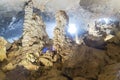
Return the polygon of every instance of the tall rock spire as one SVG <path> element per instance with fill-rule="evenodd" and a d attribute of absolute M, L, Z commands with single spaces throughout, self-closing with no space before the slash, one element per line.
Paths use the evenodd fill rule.
<path fill-rule="evenodd" d="M 67 37 L 67 31 L 66 31 L 68 27 L 69 21 L 69 19 L 65 11 L 60 10 L 60 12 L 59 10 L 56 14 L 56 21 L 57 25 L 54 30 L 54 31 L 53 46 L 57 53 L 61 55 L 62 59 L 66 58 L 67 60 L 66 56 L 68 56 L 66 51 L 64 50 L 68 50 L 70 47 L 71 46 L 72 46 L 70 39 Z"/>
<path fill-rule="evenodd" d="M 36 52 L 37 51 L 38 52 L 44 47 L 48 40 L 48 36 L 45 30 L 45 25 L 43 21 L 42 22 L 42 17 L 34 13 L 33 12 L 33 5 L 32 0 L 31 0 L 26 4 L 25 9 L 25 15 L 24 20 L 23 33 L 22 46 L 23 46 L 25 50 L 34 51 L 32 53 Z"/>

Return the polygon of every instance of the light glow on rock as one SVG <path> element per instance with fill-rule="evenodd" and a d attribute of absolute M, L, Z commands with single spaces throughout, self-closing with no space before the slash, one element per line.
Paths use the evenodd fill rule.
<path fill-rule="evenodd" d="M 75 24 L 69 24 L 68 32 L 71 34 L 75 34 L 77 31 L 77 29 Z"/>

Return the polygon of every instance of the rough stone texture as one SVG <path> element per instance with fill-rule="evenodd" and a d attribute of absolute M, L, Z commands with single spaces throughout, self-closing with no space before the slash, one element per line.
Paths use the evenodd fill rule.
<path fill-rule="evenodd" d="M 7 78 L 6 76 L 5 80 L 30 80 L 29 77 L 29 71 L 24 68 L 25 67 L 19 66 L 21 67 L 18 67 L 12 70 L 7 72 L 6 74 Z"/>
<path fill-rule="evenodd" d="M 23 31 L 22 44 L 22 48 L 20 47 L 17 46 L 19 45 L 14 45 L 19 48 L 18 49 L 15 54 L 18 54 L 16 55 L 11 55 L 14 56 L 10 58 L 11 62 L 6 65 L 3 69 L 3 70 L 7 69 L 5 70 L 11 70 L 15 68 L 17 67 L 15 66 L 24 66 L 26 69 L 31 70 L 36 70 L 40 67 L 36 64 L 39 63 L 37 59 L 39 59 L 39 57 L 43 47 L 45 47 L 45 46 L 48 42 L 48 36 L 45 30 L 45 26 L 43 22 L 41 17 L 34 13 L 33 12 L 33 5 L 31 0 L 26 4 L 25 9 L 24 25 L 23 27 L 24 27 Z M 9 66 L 10 64 L 10 68 Z"/>
<path fill-rule="evenodd" d="M 95 22 L 92 22 L 88 24 L 88 34 L 89 34 L 96 37 L 100 37 L 101 36 L 97 33 L 99 32 L 95 26 Z"/>
<path fill-rule="evenodd" d="M 61 71 L 59 71 L 56 69 L 51 69 L 50 72 L 49 70 L 47 74 L 43 76 L 36 80 L 69 80 L 67 78 L 63 76 Z"/>
<path fill-rule="evenodd" d="M 120 67 L 120 63 L 116 63 L 118 64 L 107 65 L 100 74 L 99 77 L 99 79 L 97 80 L 120 80 L 120 70 L 119 72 Z"/>
<path fill-rule="evenodd" d="M 0 70 L 0 80 L 5 80 L 5 76 L 6 77 L 5 73 Z"/>
<path fill-rule="evenodd" d="M 80 76 L 87 78 L 91 78 L 96 79 L 99 73 L 102 68 L 106 63 L 107 59 L 106 61 L 106 56 L 104 51 L 102 50 L 100 50 L 92 48 L 85 46 L 81 45 L 83 46 L 74 47 L 76 48 L 72 49 L 73 53 L 74 54 L 70 56 L 72 57 L 70 58 L 65 62 L 65 66 L 64 71 L 65 69 L 66 74 L 68 74 L 68 75 L 73 77 Z"/>
<path fill-rule="evenodd" d="M 39 68 L 38 66 L 33 64 L 35 62 L 37 62 L 37 58 L 38 58 L 40 53 L 41 53 L 42 48 L 48 43 L 48 36 L 45 30 L 45 25 L 43 21 L 42 22 L 42 17 L 37 15 L 38 14 L 33 13 L 33 5 L 32 0 L 30 0 L 26 6 L 25 7 L 25 16 L 24 21 L 24 25 L 23 29 L 24 28 L 23 32 L 22 45 L 23 49 L 22 56 L 24 52 L 26 55 L 24 55 L 23 59 L 20 64 L 21 65 L 22 65 L 26 68 L 31 70 L 34 69 L 35 69 L 35 70 Z"/>
<path fill-rule="evenodd" d="M 83 39 L 85 44 L 90 47 L 101 49 L 105 48 L 105 44 L 104 39 L 103 39 L 100 37 L 96 37 L 92 35 L 87 35 L 87 37 L 86 35 L 84 39 Z"/>
<path fill-rule="evenodd" d="M 53 46 L 53 47 L 56 51 L 57 53 L 61 55 L 64 60 L 65 58 L 67 54 L 68 53 L 62 53 L 63 51 L 61 50 L 66 50 L 66 49 L 71 47 L 73 45 L 69 42 L 71 42 L 69 38 L 67 36 L 66 31 L 68 26 L 69 20 L 69 19 L 66 13 L 64 13 L 66 12 L 61 10 L 57 12 L 56 15 L 56 20 L 57 24 L 54 30 Z"/>
<path fill-rule="evenodd" d="M 0 37 L 0 61 L 2 61 L 7 58 L 6 53 L 6 47 L 7 41 L 2 37 Z"/>
<path fill-rule="evenodd" d="M 48 50 L 47 52 L 39 57 L 39 60 L 43 65 L 48 67 L 53 66 L 53 63 L 57 61 L 57 55 L 53 53 L 53 52 Z"/>
<path fill-rule="evenodd" d="M 107 44 L 107 54 L 112 62 L 111 63 L 113 63 L 120 62 L 120 46 L 118 46 L 114 44 Z M 110 61 L 108 62 L 110 63 Z"/>
<path fill-rule="evenodd" d="M 29 61 L 25 60 L 23 60 L 17 65 L 22 66 L 23 66 L 28 70 L 38 70 L 39 66 L 35 65 Z"/>
<path fill-rule="evenodd" d="M 95 36 L 96 37 L 100 37 L 104 39 L 106 38 L 106 36 L 110 35 L 114 35 L 119 32 L 120 28 L 119 26 L 119 22 L 117 21 L 113 21 L 109 19 L 105 18 L 100 20 L 99 19 L 94 22 L 89 23 L 88 33 L 91 35 Z M 107 19 L 109 22 L 110 23 L 106 22 Z M 106 20 L 105 20 L 105 19 L 106 19 Z"/>
<path fill-rule="evenodd" d="M 34 13 L 33 12 L 33 6 L 32 2 L 29 2 L 27 6 L 26 4 L 25 11 L 24 26 L 24 31 L 23 29 L 24 33 L 23 34 L 22 45 L 24 48 L 25 49 L 33 52 L 30 53 L 35 52 L 40 52 L 40 50 L 44 47 L 48 40 L 48 36 L 45 30 L 45 26 L 42 20 L 42 18 Z"/>
<path fill-rule="evenodd" d="M 87 80 L 87 79 L 80 77 L 77 77 L 73 78 L 73 80 Z"/>
<path fill-rule="evenodd" d="M 107 42 L 114 43 L 119 45 L 120 43 L 120 31 L 118 32 L 116 32 L 115 36 L 108 40 Z"/>

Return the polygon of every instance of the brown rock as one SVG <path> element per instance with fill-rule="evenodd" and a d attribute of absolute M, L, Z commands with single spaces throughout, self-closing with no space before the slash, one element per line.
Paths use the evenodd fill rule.
<path fill-rule="evenodd" d="M 42 17 L 37 15 L 38 14 L 33 13 L 33 3 L 32 1 L 28 1 L 28 3 L 25 7 L 25 15 L 24 20 L 25 18 L 24 23 L 23 29 L 24 27 L 23 32 L 22 45 L 24 48 L 23 52 L 24 51 L 29 51 L 29 53 L 34 53 L 32 52 L 36 53 L 39 53 L 45 45 L 46 43 L 47 45 L 48 40 L 48 36 L 45 30 L 45 25 L 43 21 L 42 22 Z"/>
<path fill-rule="evenodd" d="M 80 77 L 77 77 L 73 78 L 73 80 L 87 80 L 87 79 Z"/>
<path fill-rule="evenodd" d="M 71 55 L 71 56 L 64 64 L 65 67 L 64 72 L 66 72 L 66 74 L 68 74 L 73 77 L 80 76 L 82 76 L 86 78 L 92 78 L 96 79 L 100 71 L 105 64 L 106 58 L 105 52 L 101 50 L 96 49 L 85 46 L 81 45 L 83 46 L 75 47 L 77 48 L 73 49 L 73 55 Z"/>
<path fill-rule="evenodd" d="M 53 62 L 47 59 L 43 58 L 39 58 L 39 60 L 43 65 L 48 67 L 53 66 Z"/>
<path fill-rule="evenodd" d="M 7 41 L 2 37 L 0 37 L 0 61 L 2 61 L 7 58 L 6 53 L 6 47 Z"/>
<path fill-rule="evenodd" d="M 120 70 L 119 72 L 120 67 L 120 63 L 115 63 L 117 64 L 107 65 L 100 74 L 98 80 L 120 80 Z"/>
<path fill-rule="evenodd" d="M 56 70 L 58 69 L 52 69 L 46 74 L 48 75 L 43 76 L 36 80 L 69 80 L 67 78 L 61 75 L 62 73 L 63 72 Z"/>
<path fill-rule="evenodd" d="M 65 11 L 60 10 L 60 11 L 57 12 L 55 16 L 56 18 L 57 25 L 54 30 L 54 31 L 53 46 L 57 53 L 61 55 L 62 59 L 63 62 L 69 58 L 68 55 L 69 54 L 62 51 L 66 49 L 66 48 L 70 48 L 70 46 L 72 46 L 70 39 L 67 37 L 67 34 L 66 29 L 68 28 L 69 20 L 69 19 Z"/>
<path fill-rule="evenodd" d="M 0 70 L 0 80 L 5 80 L 6 76 L 5 73 Z"/>
<path fill-rule="evenodd" d="M 110 60 L 114 61 L 115 62 L 120 62 L 120 46 L 118 46 L 114 44 L 107 44 L 107 55 L 109 56 Z"/>
<path fill-rule="evenodd" d="M 9 63 L 2 68 L 5 72 L 6 71 L 12 70 L 16 68 L 16 65 L 11 64 L 13 63 Z"/>
<path fill-rule="evenodd" d="M 28 70 L 38 70 L 39 68 L 39 66 L 35 65 L 30 62 L 26 60 L 22 60 L 19 64 L 19 66 L 23 66 Z"/>

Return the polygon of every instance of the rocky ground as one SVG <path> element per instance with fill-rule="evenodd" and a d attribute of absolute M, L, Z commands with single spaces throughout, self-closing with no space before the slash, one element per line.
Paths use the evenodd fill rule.
<path fill-rule="evenodd" d="M 18 41 L 12 44 L 8 44 L 2 37 L 0 40 L 0 62 L 0 80 L 120 80 L 120 70 L 119 72 L 120 64 L 120 36 L 118 35 L 117 35 L 111 39 L 108 41 L 107 41 L 104 49 L 99 49 L 88 46 L 84 44 L 85 45 L 75 45 L 73 49 L 72 47 L 72 52 L 71 52 L 67 54 L 71 54 L 69 57 L 69 59 L 63 62 L 59 61 L 60 60 L 56 61 L 58 57 L 54 52 L 48 51 L 47 53 L 43 54 L 36 54 L 37 58 L 31 54 L 25 55 L 21 55 L 21 51 L 22 47 L 21 48 L 21 43 Z M 33 61 L 37 60 L 36 61 L 36 62 Z M 7 49 L 7 54 L 6 52 Z M 6 45 L 7 43 L 7 47 Z"/>

